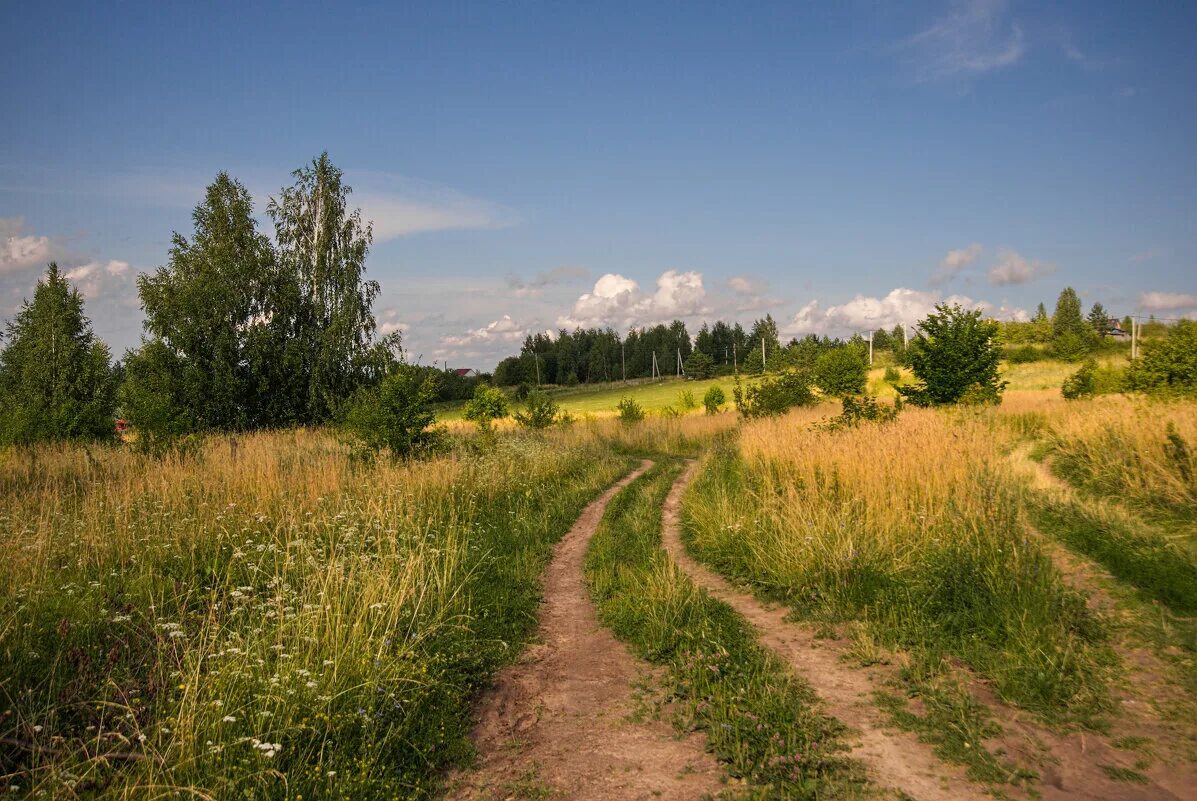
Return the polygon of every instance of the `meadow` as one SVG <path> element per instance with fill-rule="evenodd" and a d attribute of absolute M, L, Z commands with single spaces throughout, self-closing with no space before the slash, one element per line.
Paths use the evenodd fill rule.
<path fill-rule="evenodd" d="M 743 588 L 788 610 L 792 623 L 843 655 L 843 671 L 883 670 L 872 713 L 933 747 L 939 758 L 1002 793 L 1033 796 L 1060 763 L 1131 787 L 1192 766 L 1197 758 L 1197 537 L 1197 403 L 1118 396 L 1065 402 L 1057 387 L 1074 365 L 1035 363 L 1004 366 L 1010 389 L 998 408 L 906 409 L 893 422 L 827 427 L 840 405 L 829 401 L 776 418 L 741 423 L 735 413 L 661 415 L 687 389 L 698 399 L 713 382 L 677 382 L 563 391 L 556 397 L 577 422 L 537 434 L 502 426 L 482 437 L 449 415 L 448 449 L 424 461 L 363 460 L 331 430 L 301 430 L 209 439 L 195 450 L 155 459 L 120 446 L 54 446 L 0 453 L 0 775 L 19 798 L 436 798 L 450 768 L 469 770 L 474 705 L 497 672 L 519 658 L 535 629 L 541 576 L 556 543 L 585 505 L 646 455 L 658 466 L 614 498 L 591 545 L 585 574 L 600 620 L 657 672 L 654 681 L 679 732 L 702 730 L 735 791 L 759 798 L 858 798 L 883 792 L 848 754 L 847 733 L 804 679 L 759 642 L 754 627 L 691 580 L 661 549 L 660 509 L 686 458 L 699 460 L 697 477 L 683 496 L 683 537 L 690 554 Z M 635 397 L 651 414 L 632 427 L 609 418 L 621 396 Z M 1066 746 L 1074 734 L 1105 745 L 1080 768 Z M 869 380 L 886 387 L 880 365 Z"/>

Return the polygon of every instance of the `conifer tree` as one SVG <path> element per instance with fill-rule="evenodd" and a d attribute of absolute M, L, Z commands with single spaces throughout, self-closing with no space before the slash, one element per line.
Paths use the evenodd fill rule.
<path fill-rule="evenodd" d="M 94 337 L 79 291 L 72 287 L 55 262 L 50 264 L 44 278 L 38 282 L 31 302 L 27 300 L 6 330 L 7 345 L 0 354 L 0 442 L 24 445 L 47 441 L 111 439 L 114 434 L 115 384 L 108 346 Z"/>

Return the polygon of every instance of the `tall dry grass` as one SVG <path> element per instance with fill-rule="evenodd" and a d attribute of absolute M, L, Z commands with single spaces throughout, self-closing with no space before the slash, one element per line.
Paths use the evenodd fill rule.
<path fill-rule="evenodd" d="M 325 433 L 306 431 L 212 439 L 194 456 L 156 461 L 118 449 L 50 448 L 0 454 L 0 669 L 0 772 L 8 784 L 35 796 L 141 798 L 181 794 L 204 798 L 420 798 L 434 791 L 441 768 L 468 753 L 469 700 L 497 667 L 515 656 L 535 619 L 539 575 L 553 544 L 585 502 L 627 467 L 596 432 L 581 428 L 540 436 L 503 436 L 422 463 L 356 465 L 340 442 Z"/>

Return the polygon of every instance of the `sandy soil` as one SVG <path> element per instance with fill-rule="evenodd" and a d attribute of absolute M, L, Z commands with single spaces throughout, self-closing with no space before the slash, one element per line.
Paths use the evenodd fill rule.
<path fill-rule="evenodd" d="M 582 575 L 586 550 L 607 505 L 615 494 L 652 465 L 647 461 L 588 506 L 557 547 L 546 573 L 537 639 L 520 662 L 500 672 L 494 686 L 481 703 L 474 739 L 479 752 L 477 768 L 451 777 L 449 798 L 473 801 L 507 799 L 698 799 L 719 793 L 723 773 L 715 758 L 705 751 L 705 738 L 696 735 L 680 739 L 667 722 L 654 720 L 632 721 L 637 708 L 633 685 L 650 670 L 599 624 Z"/>

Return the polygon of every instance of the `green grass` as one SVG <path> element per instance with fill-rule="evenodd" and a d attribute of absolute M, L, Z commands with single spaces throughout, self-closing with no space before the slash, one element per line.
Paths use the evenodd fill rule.
<path fill-rule="evenodd" d="M 721 386 L 730 406 L 733 381 L 730 377 L 697 381 L 681 380 L 671 378 L 653 382 L 635 384 L 609 383 L 571 387 L 551 388 L 550 393 L 563 410 L 577 417 L 614 415 L 619 400 L 624 397 L 633 397 L 649 414 L 660 414 L 667 406 L 687 414 L 681 407 L 680 396 L 685 391 L 691 391 L 699 407 L 687 413 L 702 414 L 702 397 L 711 386 Z M 462 403 L 439 405 L 437 412 L 438 418 L 445 421 L 462 419 Z"/>
<path fill-rule="evenodd" d="M 751 797 L 775 799 L 823 799 L 859 797 L 867 792 L 860 766 L 845 758 L 841 725 L 819 712 L 813 692 L 773 655 L 756 644 L 752 628 L 729 607 L 696 588 L 660 548 L 660 517 L 663 501 L 681 468 L 672 461 L 659 465 L 616 497 L 609 507 L 588 553 L 585 572 L 602 621 L 646 659 L 665 667 L 664 686 L 673 701 L 680 730 L 701 729 L 731 775 L 748 781 Z"/>

